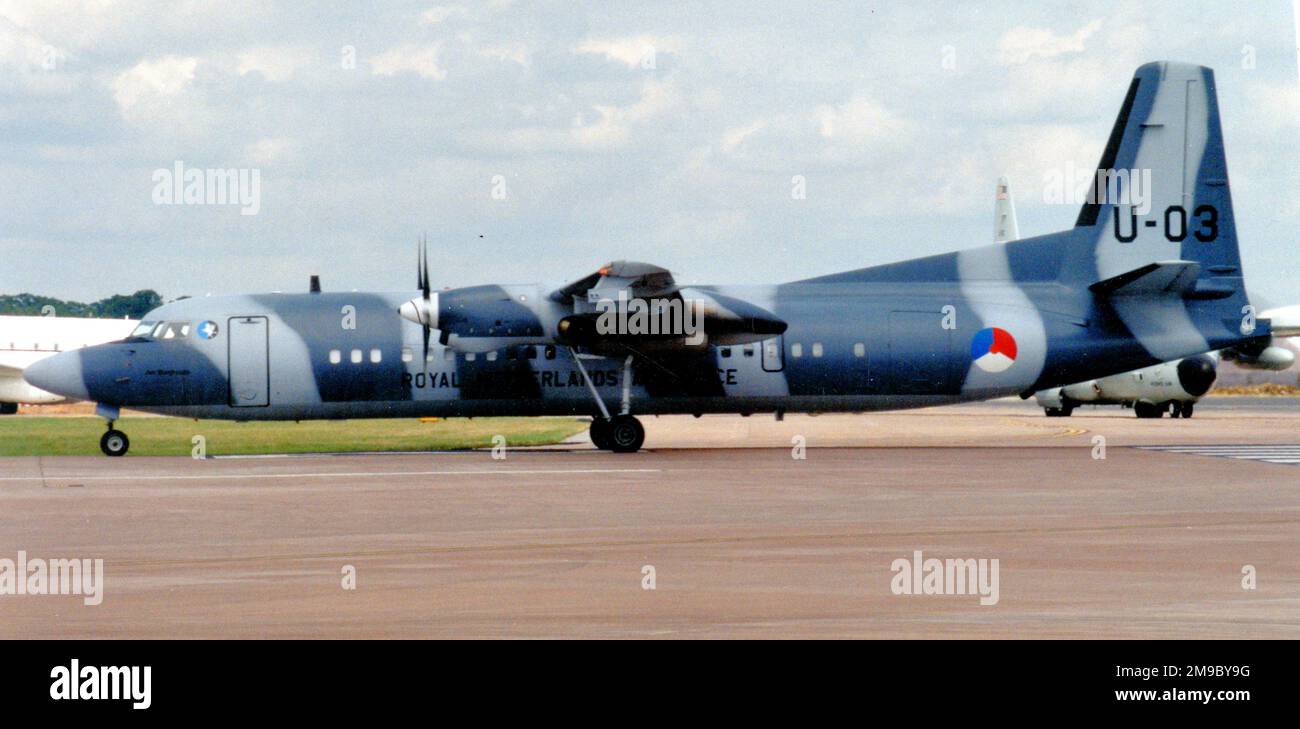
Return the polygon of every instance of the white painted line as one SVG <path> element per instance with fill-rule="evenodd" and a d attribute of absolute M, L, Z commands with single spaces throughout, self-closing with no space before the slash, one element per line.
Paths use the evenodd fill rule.
<path fill-rule="evenodd" d="M 423 471 L 354 472 L 337 473 L 327 472 L 315 472 L 272 474 L 251 473 L 247 474 L 168 475 L 97 476 L 51 474 L 44 476 L 0 477 L 0 481 L 8 482 L 21 481 L 156 481 L 179 480 L 251 480 L 274 479 L 340 478 L 400 477 L 423 476 L 462 476 L 466 475 L 483 476 L 603 474 L 660 473 L 662 469 L 629 469 L 569 469 L 459 470 Z"/>

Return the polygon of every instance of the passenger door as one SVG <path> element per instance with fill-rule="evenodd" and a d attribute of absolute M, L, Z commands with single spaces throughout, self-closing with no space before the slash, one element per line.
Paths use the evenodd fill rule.
<path fill-rule="evenodd" d="M 268 321 L 266 317 L 238 317 L 228 319 L 229 393 L 229 404 L 233 407 L 264 407 L 269 405 L 269 342 Z"/>

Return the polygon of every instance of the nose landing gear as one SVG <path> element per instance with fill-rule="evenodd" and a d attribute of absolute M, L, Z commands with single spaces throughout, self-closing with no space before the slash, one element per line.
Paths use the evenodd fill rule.
<path fill-rule="evenodd" d="M 107 431 L 101 438 L 100 444 L 101 450 L 108 457 L 122 457 L 129 451 L 130 442 L 126 434 L 114 428 L 115 422 L 121 413 L 118 407 L 101 403 L 96 403 L 96 414 L 107 421 Z"/>
<path fill-rule="evenodd" d="M 126 434 L 113 428 L 114 421 L 109 421 L 107 430 L 101 438 L 100 444 L 101 450 L 106 456 L 115 457 L 119 457 L 123 456 L 128 452 L 130 445 L 130 441 Z"/>

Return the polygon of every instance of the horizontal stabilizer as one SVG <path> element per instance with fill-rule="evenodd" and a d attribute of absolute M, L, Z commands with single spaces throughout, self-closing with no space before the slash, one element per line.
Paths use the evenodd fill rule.
<path fill-rule="evenodd" d="M 1193 261 L 1177 260 L 1155 262 L 1095 283 L 1088 288 L 1096 294 L 1106 296 L 1153 295 L 1165 294 L 1182 294 L 1188 292 L 1195 286 L 1200 270 L 1200 264 Z"/>

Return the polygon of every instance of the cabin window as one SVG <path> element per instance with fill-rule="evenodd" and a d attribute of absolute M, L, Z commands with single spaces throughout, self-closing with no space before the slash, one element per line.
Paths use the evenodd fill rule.
<path fill-rule="evenodd" d="M 329 363 L 335 365 L 340 364 L 342 359 L 342 355 L 340 350 L 335 349 L 329 352 Z"/>
<path fill-rule="evenodd" d="M 865 356 L 865 344 L 860 342 L 854 344 L 853 349 L 854 356 L 860 358 Z"/>
<path fill-rule="evenodd" d="M 554 345 L 546 345 L 544 352 L 544 356 L 546 360 L 551 360 L 555 359 L 556 353 L 556 349 Z"/>
<path fill-rule="evenodd" d="M 465 361 L 472 362 L 476 360 L 476 353 L 470 352 L 465 355 Z"/>
<path fill-rule="evenodd" d="M 742 350 L 745 357 L 753 357 L 755 353 L 755 349 L 753 345 L 745 345 Z"/>
<path fill-rule="evenodd" d="M 352 364 L 358 364 L 362 363 L 363 359 L 363 351 L 359 349 L 355 349 L 351 351 L 350 356 L 350 360 Z"/>
<path fill-rule="evenodd" d="M 401 351 L 401 361 L 406 363 L 412 362 L 414 358 L 412 349 L 408 347 L 404 347 Z"/>
<path fill-rule="evenodd" d="M 380 349 L 375 348 L 370 351 L 370 362 L 377 364 L 382 361 L 382 353 Z"/>
<path fill-rule="evenodd" d="M 721 357 L 726 358 L 730 358 L 732 355 L 732 351 L 730 347 L 725 347 L 720 350 Z"/>
<path fill-rule="evenodd" d="M 793 343 L 790 348 L 791 356 L 794 358 L 798 358 L 802 357 L 803 352 L 801 343 Z"/>
<path fill-rule="evenodd" d="M 450 349 L 443 349 L 443 358 L 445 362 L 450 362 L 454 361 L 454 351 Z"/>
<path fill-rule="evenodd" d="M 534 346 L 528 346 L 524 348 L 524 352 L 526 359 L 537 359 L 537 348 Z"/>
<path fill-rule="evenodd" d="M 811 353 L 813 358 L 819 358 L 823 356 L 823 348 L 822 343 L 816 342 L 811 345 Z"/>
<path fill-rule="evenodd" d="M 486 361 L 496 361 L 498 357 L 498 353 L 495 351 L 490 352 L 486 353 Z"/>

